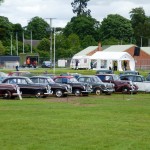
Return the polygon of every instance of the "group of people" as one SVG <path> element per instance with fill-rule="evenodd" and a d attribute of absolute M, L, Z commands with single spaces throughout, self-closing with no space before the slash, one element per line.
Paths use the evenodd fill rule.
<path fill-rule="evenodd" d="M 124 60 L 122 66 L 123 64 L 123 68 L 125 72 L 127 69 L 127 62 L 128 61 Z M 117 61 L 114 61 L 113 67 L 114 71 L 117 71 L 118 67 L 117 66 Z"/>
<path fill-rule="evenodd" d="M 118 70 L 117 63 L 117 61 L 114 61 L 113 66 L 113 70 L 116 71 Z M 128 61 L 124 60 L 122 65 L 123 65 L 124 72 L 126 69 L 127 71 L 127 62 Z M 75 63 L 75 70 L 79 69 L 78 68 L 79 60 L 76 60 Z M 93 69 L 93 61 L 91 61 L 90 64 L 90 69 Z M 110 68 L 109 66 L 109 70 L 112 70 L 111 66 Z"/>

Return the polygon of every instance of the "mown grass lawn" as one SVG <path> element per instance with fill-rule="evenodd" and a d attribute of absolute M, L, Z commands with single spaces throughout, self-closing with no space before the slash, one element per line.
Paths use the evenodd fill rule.
<path fill-rule="evenodd" d="M 0 149 L 3 150 L 129 150 L 146 150 L 150 149 L 150 94 L 125 95 L 121 94 L 113 94 L 110 96 L 106 95 L 96 96 L 92 95 L 88 97 L 70 97 L 61 99 L 52 97 L 44 99 L 27 98 L 23 98 L 23 100 L 0 100 Z"/>

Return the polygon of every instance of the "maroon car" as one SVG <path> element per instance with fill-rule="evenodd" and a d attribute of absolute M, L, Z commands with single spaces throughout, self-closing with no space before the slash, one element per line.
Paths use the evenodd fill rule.
<path fill-rule="evenodd" d="M 17 97 L 19 97 L 20 101 L 22 98 L 20 90 L 20 87 L 19 89 L 18 85 L 13 84 L 9 84 L 1 83 L 0 86 L 0 97 L 3 97 L 5 99 L 13 99 Z"/>
<path fill-rule="evenodd" d="M 115 92 L 132 93 L 130 92 L 134 93 L 137 93 L 138 89 L 137 85 L 136 85 L 131 81 L 124 81 L 120 80 L 119 76 L 115 74 L 99 74 L 95 75 L 97 76 L 104 82 L 113 83 L 115 86 Z"/>

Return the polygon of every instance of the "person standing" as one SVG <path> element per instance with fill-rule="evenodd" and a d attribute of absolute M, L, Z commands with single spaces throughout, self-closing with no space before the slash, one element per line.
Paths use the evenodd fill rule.
<path fill-rule="evenodd" d="M 91 61 L 90 64 L 91 69 L 93 69 L 93 61 Z"/>
<path fill-rule="evenodd" d="M 117 61 L 114 61 L 114 65 L 113 68 L 114 66 L 114 71 L 117 71 Z"/>
<path fill-rule="evenodd" d="M 123 63 L 124 68 L 125 72 L 127 69 L 127 61 L 125 59 Z"/>
<path fill-rule="evenodd" d="M 79 60 L 76 60 L 75 65 L 75 70 L 79 69 L 78 68 L 78 66 Z"/>

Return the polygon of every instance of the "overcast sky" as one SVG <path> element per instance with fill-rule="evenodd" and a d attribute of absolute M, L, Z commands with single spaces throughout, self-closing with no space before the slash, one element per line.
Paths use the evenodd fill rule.
<path fill-rule="evenodd" d="M 75 14 L 73 14 L 72 9 L 71 2 L 75 1 L 73 0 L 4 0 L 4 3 L 1 4 L 0 9 L 0 16 L 4 16 L 8 18 L 10 22 L 15 23 L 19 23 L 23 26 L 26 26 L 30 19 L 36 16 L 38 16 L 44 19 L 47 18 L 57 18 L 52 21 L 52 26 L 55 27 L 65 27 L 65 26 Z M 150 16 L 150 0 L 89 0 L 87 8 L 91 10 L 91 16 L 100 22 L 110 14 L 119 14 L 129 19 L 129 12 L 133 9 L 131 8 L 143 7 L 147 16 Z M 49 23 L 49 19 L 45 20 Z"/>

